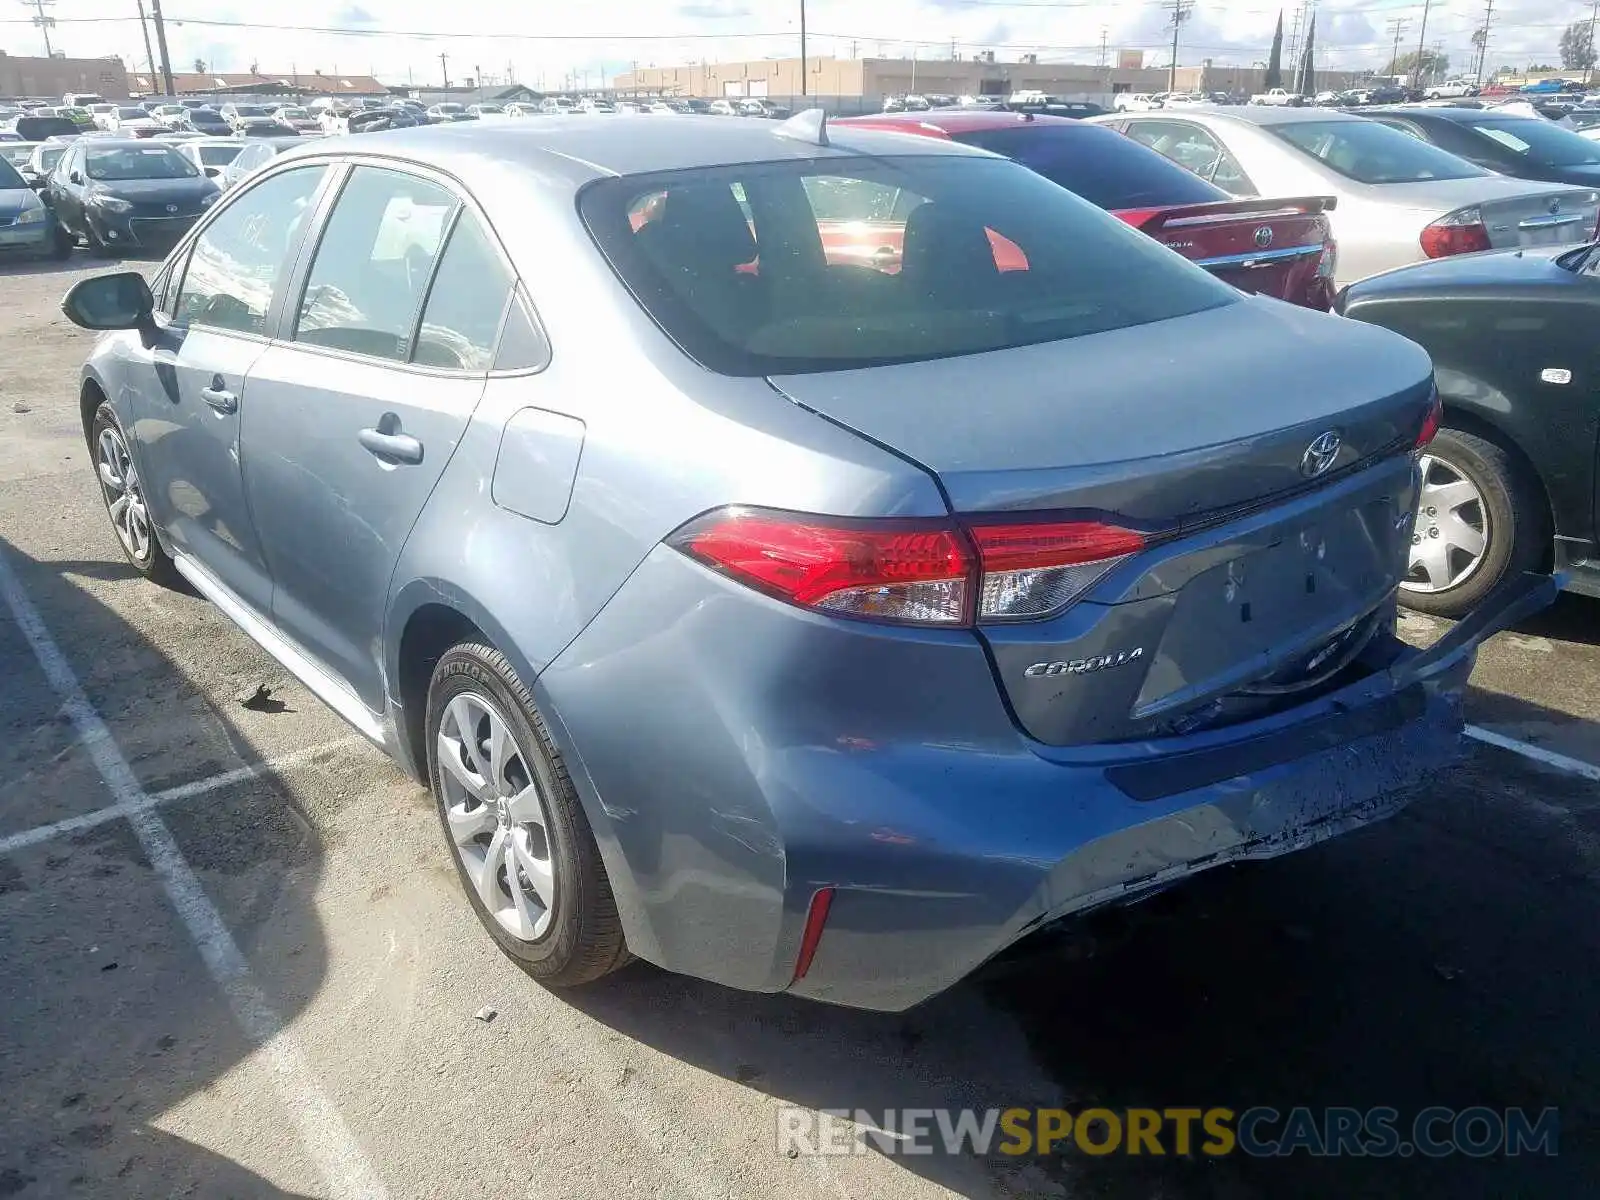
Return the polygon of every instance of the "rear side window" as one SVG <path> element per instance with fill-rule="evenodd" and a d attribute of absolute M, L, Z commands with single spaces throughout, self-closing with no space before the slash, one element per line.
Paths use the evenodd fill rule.
<path fill-rule="evenodd" d="M 448 191 L 426 180 L 379 168 L 358 167 L 350 176 L 324 228 L 299 309 L 294 340 L 402 362 L 409 358 L 412 332 L 456 201 Z"/>
<path fill-rule="evenodd" d="M 1367 184 L 1413 183 L 1476 177 L 1489 174 L 1464 159 L 1384 124 L 1363 119 L 1336 121 L 1308 121 L 1264 125 L 1265 131 L 1345 177 Z"/>
<path fill-rule="evenodd" d="M 1228 199 L 1225 193 L 1177 164 L 1131 140 L 1145 141 L 1139 132 L 1130 138 L 1096 126 L 1039 126 L 977 131 L 956 135 L 955 140 L 984 148 L 1012 159 L 1100 207 L 1112 210 L 1175 204 L 1203 203 Z"/>
<path fill-rule="evenodd" d="M 323 166 L 310 166 L 278 174 L 243 193 L 211 222 L 196 240 L 177 298 L 173 319 L 183 323 L 248 333 L 262 334 L 275 288 L 285 268 L 289 249 L 293 246 L 311 200 L 324 173 Z"/>
<path fill-rule="evenodd" d="M 463 211 L 452 232 L 427 299 L 413 357 L 415 363 L 455 370 L 487 371 L 494 362 L 495 345 L 512 287 L 512 279 L 477 217 L 469 211 Z"/>
<path fill-rule="evenodd" d="M 583 190 L 579 210 L 609 260 L 644 308 L 688 354 L 715 371 L 741 375 L 801 373 L 978 353 L 1149 323 L 1235 302 L 1238 293 L 1123 223 L 1025 168 L 1005 160 L 949 155 L 868 157 L 839 155 L 820 160 L 774 162 L 600 180 Z"/>

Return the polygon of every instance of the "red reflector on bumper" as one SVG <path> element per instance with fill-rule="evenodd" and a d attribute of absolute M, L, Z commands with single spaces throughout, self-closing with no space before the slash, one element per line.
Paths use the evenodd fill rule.
<path fill-rule="evenodd" d="M 824 887 L 814 893 L 809 906 L 800 948 L 797 956 L 794 977 L 796 981 L 805 976 L 816 953 L 829 913 L 834 892 L 833 887 Z"/>

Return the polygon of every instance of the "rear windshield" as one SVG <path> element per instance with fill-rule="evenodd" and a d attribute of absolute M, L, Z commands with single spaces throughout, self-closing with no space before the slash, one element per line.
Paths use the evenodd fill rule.
<path fill-rule="evenodd" d="M 1311 121 L 1264 125 L 1265 130 L 1344 176 L 1365 184 L 1413 183 L 1476 177 L 1490 174 L 1469 162 L 1406 133 L 1374 121 L 1356 119 L 1341 121 Z"/>
<path fill-rule="evenodd" d="M 691 356 L 714 371 L 739 375 L 804 373 L 970 354 L 1062 339 L 1153 322 L 1231 303 L 1239 293 L 1114 218 L 1032 172 L 1008 161 L 951 156 L 840 156 L 817 160 L 754 164 L 601 180 L 585 189 L 579 203 L 584 220 L 618 273 L 651 316 Z"/>
<path fill-rule="evenodd" d="M 121 107 L 116 110 L 117 117 L 122 120 L 147 119 L 150 115 L 147 111 L 141 108 L 133 107 Z"/>
<path fill-rule="evenodd" d="M 218 145 L 202 145 L 197 149 L 203 166 L 225 166 L 232 162 L 239 154 L 242 147 L 235 145 Z"/>
<path fill-rule="evenodd" d="M 1157 205 L 1201 203 L 1230 199 L 1229 194 L 1174 162 L 1120 134 L 1095 126 L 1073 127 L 1042 125 L 958 133 L 953 139 L 1002 154 L 1105 209 L 1123 209 Z"/>
<path fill-rule="evenodd" d="M 1471 120 L 1469 128 L 1534 163 L 1552 166 L 1572 166 L 1600 164 L 1600 144 L 1541 118 L 1486 118 Z"/>

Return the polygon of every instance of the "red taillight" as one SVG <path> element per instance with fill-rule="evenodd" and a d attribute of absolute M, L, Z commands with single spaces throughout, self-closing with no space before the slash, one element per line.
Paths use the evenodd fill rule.
<path fill-rule="evenodd" d="M 1437 435 L 1442 421 L 1442 402 L 1439 394 L 1434 392 L 1430 406 L 1414 444 L 1414 450 L 1420 451 L 1429 445 Z"/>
<path fill-rule="evenodd" d="M 960 624 L 967 621 L 974 564 L 966 540 L 943 522 L 909 521 L 862 522 L 728 508 L 695 520 L 672 537 L 670 544 L 738 580 L 801 606 L 849 615 L 920 624 Z"/>
<path fill-rule="evenodd" d="M 695 519 L 668 539 L 669 544 L 724 574 L 796 605 L 834 614 L 911 624 L 965 626 L 974 622 L 1034 619 L 1059 612 L 1122 559 L 1144 548 L 1147 538 L 1138 532 L 1096 521 L 983 523 L 963 528 L 941 521 L 891 519 L 864 521 L 730 507 Z"/>
<path fill-rule="evenodd" d="M 813 960 L 826 924 L 834 892 L 833 887 L 823 887 L 814 892 L 809 906 L 793 978 L 796 982 L 806 975 Z"/>
<path fill-rule="evenodd" d="M 1421 248 L 1428 258 L 1437 258 L 1492 249 L 1489 234 L 1478 208 L 1472 207 L 1452 213 L 1426 226 L 1420 236 Z"/>

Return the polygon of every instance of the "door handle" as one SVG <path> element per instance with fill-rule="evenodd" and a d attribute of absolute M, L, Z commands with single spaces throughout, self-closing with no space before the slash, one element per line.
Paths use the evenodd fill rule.
<path fill-rule="evenodd" d="M 376 457 L 384 460 L 409 464 L 420 464 L 423 460 L 424 450 L 423 445 L 417 438 L 401 433 L 386 432 L 378 428 L 363 428 L 358 435 L 359 443 Z"/>
<path fill-rule="evenodd" d="M 213 379 L 212 385 L 201 389 L 200 396 L 207 405 L 220 414 L 232 414 L 238 410 L 237 396 L 223 386 L 223 380 L 219 376 Z"/>

